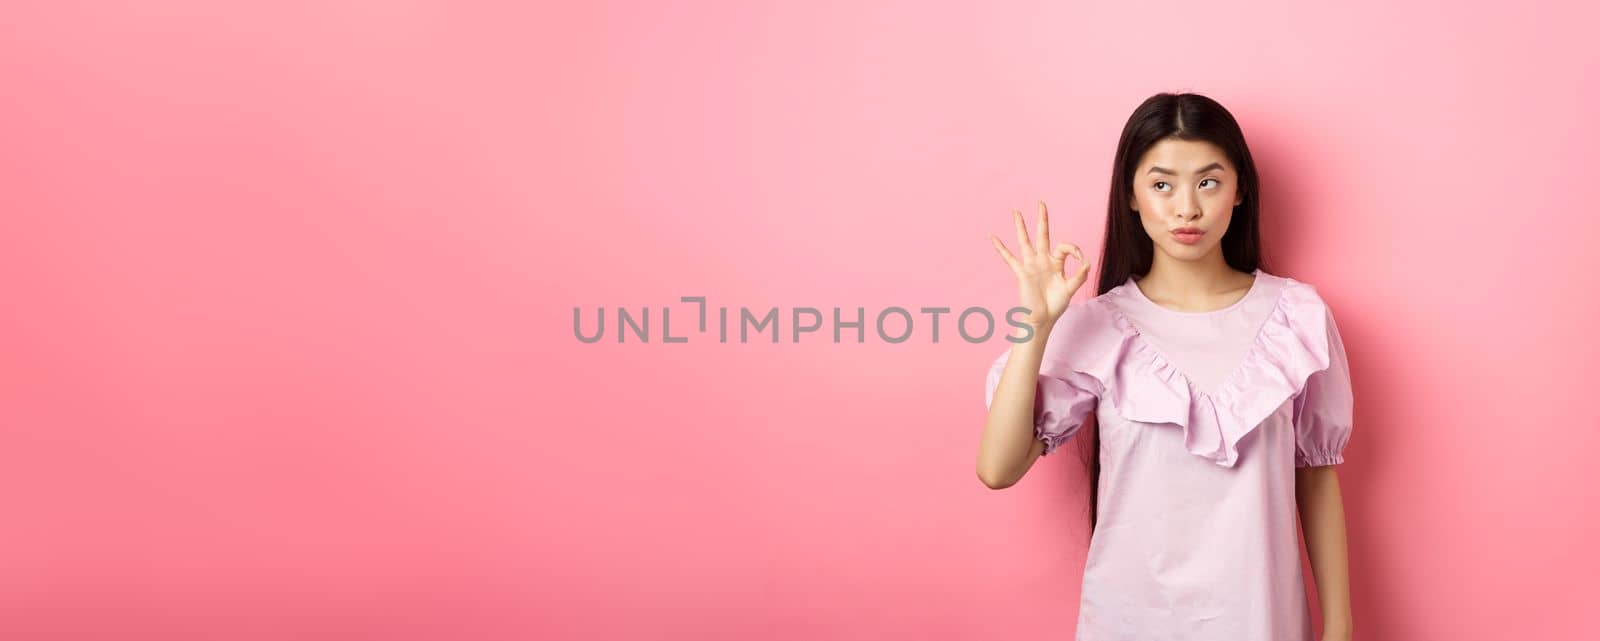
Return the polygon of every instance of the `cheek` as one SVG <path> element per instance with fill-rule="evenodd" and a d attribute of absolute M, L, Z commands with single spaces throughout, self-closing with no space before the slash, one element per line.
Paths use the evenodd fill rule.
<path fill-rule="evenodd" d="M 1140 222 L 1147 235 L 1161 243 L 1161 239 L 1166 238 L 1167 230 L 1166 225 L 1161 216 L 1142 209 L 1140 213 Z"/>
<path fill-rule="evenodd" d="M 1219 224 L 1225 225 L 1231 217 L 1235 207 L 1236 192 L 1231 189 L 1215 191 L 1205 207 L 1206 213 Z"/>
<path fill-rule="evenodd" d="M 1153 221 L 1160 216 L 1150 207 L 1147 204 L 1141 203 L 1140 208 L 1137 213 L 1141 224 L 1146 230 L 1150 229 Z"/>
<path fill-rule="evenodd" d="M 1142 220 L 1148 222 L 1153 219 L 1158 219 L 1162 217 L 1162 204 L 1142 197 L 1135 197 L 1138 208 L 1138 213 Z"/>
<path fill-rule="evenodd" d="M 1217 217 L 1224 220 L 1230 219 L 1237 206 L 1234 202 L 1237 198 L 1234 192 L 1230 191 L 1224 195 L 1224 197 L 1219 199 L 1217 205 Z"/>
<path fill-rule="evenodd" d="M 1232 202 L 1230 199 L 1215 218 L 1213 226 L 1217 233 L 1210 240 L 1220 243 L 1222 238 L 1231 226 L 1232 214 Z M 1213 236 L 1211 233 L 1207 236 Z"/>

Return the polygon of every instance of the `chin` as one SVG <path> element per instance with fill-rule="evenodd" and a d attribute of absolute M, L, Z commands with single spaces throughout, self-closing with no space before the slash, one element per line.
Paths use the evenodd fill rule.
<path fill-rule="evenodd" d="M 1170 257 L 1177 260 L 1186 262 L 1197 261 L 1204 258 L 1218 249 L 1218 245 L 1211 244 L 1199 245 L 1188 245 L 1175 242 L 1161 245 L 1162 250 Z"/>

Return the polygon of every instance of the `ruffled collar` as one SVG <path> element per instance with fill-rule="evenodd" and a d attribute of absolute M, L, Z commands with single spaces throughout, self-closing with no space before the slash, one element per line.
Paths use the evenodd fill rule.
<path fill-rule="evenodd" d="M 1055 354 L 1056 364 L 1089 375 L 1101 384 L 1101 397 L 1126 419 L 1139 422 L 1177 425 L 1183 429 L 1186 450 L 1226 468 L 1236 465 L 1239 457 L 1238 443 L 1290 399 L 1300 394 L 1311 375 L 1330 366 L 1327 307 L 1310 284 L 1256 270 L 1257 278 L 1250 291 L 1234 306 L 1265 296 L 1275 297 L 1271 310 L 1241 362 L 1212 394 L 1201 392 L 1189 378 L 1142 336 L 1136 325 L 1119 309 L 1119 304 L 1153 304 L 1131 281 L 1083 303 L 1073 322 L 1062 328 L 1063 349 Z M 1167 313 L 1204 315 L 1229 311 L 1235 306 L 1210 312 L 1180 312 L 1163 308 Z"/>

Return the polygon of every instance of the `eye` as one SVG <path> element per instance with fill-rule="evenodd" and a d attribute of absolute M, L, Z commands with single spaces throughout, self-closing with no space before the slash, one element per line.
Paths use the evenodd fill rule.
<path fill-rule="evenodd" d="M 1163 181 L 1157 181 L 1154 185 L 1157 189 L 1157 191 L 1163 191 L 1161 188 L 1162 185 L 1166 185 L 1167 183 Z"/>
<path fill-rule="evenodd" d="M 1202 181 L 1202 185 L 1205 181 L 1213 181 L 1217 183 L 1220 187 L 1220 181 L 1214 178 L 1207 178 Z"/>

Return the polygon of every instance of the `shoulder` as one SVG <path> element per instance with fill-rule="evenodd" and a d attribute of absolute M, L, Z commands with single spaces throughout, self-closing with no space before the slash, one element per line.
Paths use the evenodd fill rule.
<path fill-rule="evenodd" d="M 1093 319 L 1100 322 L 1113 322 L 1120 311 L 1124 311 L 1135 302 L 1135 298 L 1129 288 L 1134 287 L 1131 283 L 1125 282 L 1102 293 L 1084 300 L 1081 304 L 1083 308 L 1078 312 L 1081 316 Z"/>
<path fill-rule="evenodd" d="M 1107 354 L 1120 351 L 1132 332 L 1129 324 L 1116 309 L 1112 291 L 1085 299 L 1071 302 L 1050 330 L 1046 353 L 1047 359 L 1058 359 L 1064 361 L 1103 360 Z"/>
<path fill-rule="evenodd" d="M 1338 345 L 1340 340 L 1333 310 L 1317 288 L 1311 283 L 1287 277 L 1273 276 L 1279 282 L 1280 292 L 1278 301 L 1264 329 L 1278 336 L 1282 341 L 1316 346 L 1319 352 Z M 1275 325 L 1280 331 L 1271 332 Z"/>
<path fill-rule="evenodd" d="M 1106 292 L 1083 300 L 1070 303 L 1055 326 L 1057 330 L 1064 329 L 1072 331 L 1082 331 L 1094 329 L 1110 329 L 1116 326 L 1116 303 L 1122 292 L 1120 286 Z"/>
<path fill-rule="evenodd" d="M 1331 316 L 1331 309 L 1315 285 L 1292 277 L 1271 275 L 1261 272 L 1276 282 L 1279 290 L 1279 306 L 1287 309 L 1291 316 L 1301 317 L 1310 316 L 1316 317 Z"/>

